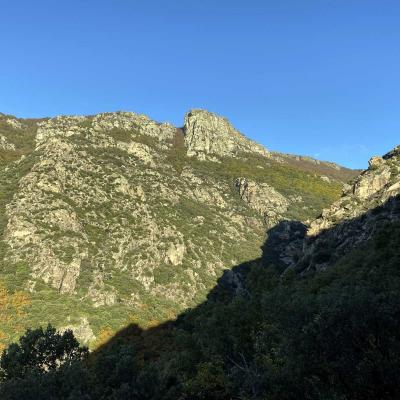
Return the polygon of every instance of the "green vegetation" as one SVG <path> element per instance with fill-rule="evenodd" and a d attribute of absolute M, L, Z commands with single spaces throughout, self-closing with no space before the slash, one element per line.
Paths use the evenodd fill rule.
<path fill-rule="evenodd" d="M 16 150 L 0 150 L 0 235 L 4 234 L 7 223 L 6 205 L 18 203 L 19 228 L 35 226 L 34 238 L 12 253 L 4 240 L 0 240 L 0 276 L 4 284 L 2 305 L 6 311 L 0 325 L 0 346 L 16 341 L 25 328 L 44 326 L 50 323 L 59 329 L 69 326 L 79 327 L 84 317 L 97 338 L 88 343 L 92 349 L 102 345 L 102 351 L 82 363 L 74 364 L 74 368 L 62 365 L 51 371 L 21 378 L 21 386 L 9 378 L 0 391 L 0 398 L 63 398 L 68 399 L 157 398 L 256 398 L 245 390 L 251 384 L 239 375 L 243 354 L 247 363 L 258 357 L 246 353 L 263 326 L 269 324 L 263 298 L 271 291 L 271 300 L 282 288 L 275 268 L 262 266 L 261 261 L 247 262 L 259 258 L 265 234 L 262 215 L 249 207 L 240 197 L 235 186 L 236 178 L 242 177 L 270 185 L 284 195 L 303 198 L 293 203 L 284 217 L 303 221 L 316 215 L 340 195 L 342 176 L 338 171 L 331 183 L 321 179 L 323 168 L 303 160 L 300 169 L 297 164 L 246 153 L 213 161 L 187 157 L 182 130 L 177 129 L 174 139 L 167 143 L 159 142 L 157 138 L 139 133 L 139 127 L 130 131 L 119 129 L 92 133 L 92 119 L 88 118 L 72 128 L 76 134 L 62 136 L 63 130 L 44 150 L 34 150 L 35 121 L 21 120 L 22 128 L 12 127 L 0 116 L 0 132 Z M 79 259 L 81 263 L 76 285 L 68 295 L 51 286 L 53 276 L 47 275 L 45 262 L 34 264 L 36 254 L 51 254 L 64 268 Z M 218 288 L 209 293 L 225 269 L 237 264 L 247 273 L 248 295 L 233 300 L 228 288 Z M 173 266 L 164 255 L 170 244 L 179 242 L 185 245 L 183 261 Z M 131 329 L 124 339 L 107 342 L 115 333 L 130 324 Z M 282 282 L 292 290 L 297 279 L 288 272 Z M 151 147 L 135 145 L 128 152 L 123 144 L 131 141 Z M 27 381 L 37 391 L 23 392 Z M 243 381 L 246 388 L 235 388 L 236 379 Z M 178 313 L 183 313 L 173 325 L 165 322 L 176 319 Z M 32 170 L 31 180 L 20 181 Z M 242 327 L 250 330 L 249 336 L 243 336 Z M 232 345 L 237 353 L 226 353 Z M 105 296 L 112 296 L 111 301 L 106 305 Z M 119 143 L 116 147 L 107 135 Z M 152 162 L 142 162 L 148 155 Z M 18 396 L 12 391 L 18 386 Z M 39 392 L 46 387 L 50 392 Z"/>
<path fill-rule="evenodd" d="M 79 346 L 79 342 L 75 338 L 72 331 L 68 330 L 62 333 L 57 332 L 50 324 L 46 329 L 39 328 L 34 330 L 29 330 L 19 339 L 19 343 L 11 344 L 3 353 L 0 362 L 0 381 L 6 381 L 23 379 L 29 376 L 33 377 L 53 371 L 66 364 L 70 364 L 81 359 L 87 355 L 87 349 Z"/>
<path fill-rule="evenodd" d="M 25 376 L 17 380 L 13 377 L 4 378 L 0 388 L 1 399 L 28 399 L 31 391 L 40 399 L 52 391 L 52 399 L 69 399 L 74 398 L 97 399 L 237 399 L 381 400 L 396 400 L 400 387 L 398 371 L 400 367 L 400 305 L 398 301 L 400 286 L 400 224 L 392 224 L 384 227 L 365 245 L 349 254 L 328 270 L 305 278 L 291 272 L 281 276 L 274 266 L 266 266 L 259 260 L 239 267 L 244 275 L 245 292 L 235 296 L 223 285 L 217 286 L 202 305 L 181 315 L 176 322 L 162 325 L 143 331 L 133 324 L 127 328 L 93 354 L 87 362 L 59 368 L 44 374 Z"/>
<path fill-rule="evenodd" d="M 194 306 L 204 300 L 224 268 L 258 257 L 265 232 L 262 226 L 262 216 L 247 206 L 235 189 L 235 178 L 244 177 L 269 184 L 285 195 L 301 195 L 304 201 L 293 204 L 286 214 L 287 218 L 305 219 L 315 216 L 327 205 L 338 197 L 340 184 L 323 182 L 315 173 L 252 154 L 241 154 L 234 158 L 221 158 L 221 162 L 203 161 L 187 157 L 182 129 L 177 129 L 174 138 L 162 150 L 157 138 L 138 133 L 139 128 L 128 131 L 117 128 L 91 136 L 92 116 L 78 124 L 80 134 L 65 137 L 65 141 L 74 148 L 76 162 L 69 161 L 61 166 L 67 177 L 62 183 L 54 172 L 52 162 L 42 163 L 35 172 L 62 190 L 58 192 L 45 189 L 41 191 L 40 205 L 30 210 L 29 222 L 36 226 L 38 234 L 61 263 L 69 264 L 81 253 L 88 252 L 82 261 L 74 295 L 61 294 L 39 278 L 31 276 L 32 268 L 26 261 L 16 263 L 5 257 L 8 250 L 4 241 L 0 240 L 0 272 L 6 286 L 11 293 L 33 287 L 28 318 L 21 323 L 21 328 L 44 325 L 48 322 L 59 328 L 68 325 L 79 325 L 81 317 L 88 317 L 91 329 L 96 336 L 106 328 L 114 332 L 126 325 L 129 320 L 137 321 L 142 327 L 148 326 L 150 321 L 164 321 L 175 316 L 189 305 Z M 138 261 L 145 261 L 148 249 L 145 245 L 128 251 L 123 255 L 122 266 L 116 267 L 115 260 L 128 232 L 118 228 L 128 222 L 135 240 L 146 237 L 148 230 L 135 211 L 135 200 L 116 190 L 119 175 L 124 177 L 134 191 L 140 185 L 146 194 L 145 205 L 149 212 L 149 218 L 160 227 L 172 227 L 181 234 L 186 245 L 185 258 L 180 266 L 167 265 L 162 258 L 156 267 L 142 267 L 142 274 L 154 280 L 154 285 L 167 287 L 176 297 L 176 301 L 143 288 L 131 271 Z M 6 206 L 18 192 L 21 179 L 47 155 L 33 149 L 36 121 L 21 120 L 22 128 L 18 129 L 6 123 L 5 117 L 0 116 L 0 131 L 17 149 L 4 151 L 6 163 L 0 165 L 0 231 L 3 236 L 7 224 Z M 188 195 L 189 188 L 185 188 L 180 175 L 186 166 L 203 180 L 205 192 L 219 184 L 228 203 L 226 210 L 222 210 L 212 201 L 206 203 Z M 121 148 L 96 146 L 100 134 L 108 135 L 119 142 L 137 142 L 150 147 L 160 158 L 155 158 L 156 164 L 152 169 Z M 83 228 L 80 233 L 60 227 L 48 218 L 49 213 L 61 209 L 75 214 Z M 89 286 L 106 293 L 115 293 L 115 304 L 94 307 L 88 291 Z M 159 183 L 173 192 L 181 193 L 175 202 L 158 196 Z M 247 222 L 242 228 L 232 225 L 231 215 L 239 215 Z M 3 328 L 9 338 L 15 339 L 12 326 Z M 104 286 L 97 288 L 95 275 L 100 276 Z M 160 251 L 165 251 L 169 243 L 158 243 Z M 95 193 L 109 197 L 98 202 Z M 84 184 L 83 192 L 76 185 L 75 179 Z M 188 274 L 192 269 L 196 274 L 193 283 Z M 187 303 L 181 300 L 185 294 L 191 296 Z M 194 261 L 203 267 L 193 270 Z M 27 157 L 15 163 L 22 154 Z M 198 223 L 199 215 L 205 222 Z M 178 285 L 179 294 L 173 286 Z"/>
<path fill-rule="evenodd" d="M 132 136 L 133 138 L 134 133 L 126 130 L 114 128 L 107 133 L 117 141 L 125 142 L 129 142 L 132 141 Z"/>
<path fill-rule="evenodd" d="M 0 135 L 6 138 L 8 142 L 15 146 L 15 150 L 5 150 L 0 148 L 0 169 L 13 161 L 19 159 L 22 155 L 26 155 L 32 152 L 35 144 L 35 136 L 37 128 L 37 122 L 41 120 L 32 119 L 22 120 L 23 124 L 22 130 L 12 126 L 6 122 L 8 116 L 0 114 Z"/>
<path fill-rule="evenodd" d="M 232 194 L 237 195 L 234 191 L 234 184 L 237 178 L 242 177 L 261 183 L 267 183 L 285 196 L 301 196 L 303 200 L 292 205 L 287 214 L 288 219 L 297 219 L 305 221 L 310 218 L 315 218 L 323 208 L 332 203 L 340 197 L 343 181 L 338 180 L 331 182 L 326 182 L 314 171 L 300 169 L 296 166 L 278 162 L 272 159 L 268 159 L 256 154 L 242 154 L 238 157 L 228 157 L 221 159 L 220 163 L 212 161 L 201 161 L 195 158 L 187 158 L 185 148 L 181 146 L 174 146 L 167 155 L 167 161 L 180 173 L 185 166 L 189 166 L 195 170 L 197 174 L 205 179 L 214 179 L 219 182 L 224 182 L 232 189 Z"/>

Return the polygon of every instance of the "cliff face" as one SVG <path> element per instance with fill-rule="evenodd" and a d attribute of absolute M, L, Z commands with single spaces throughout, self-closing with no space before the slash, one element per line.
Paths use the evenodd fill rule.
<path fill-rule="evenodd" d="M 127 112 L 98 114 L 94 116 L 65 116 L 40 120 L 23 120 L 0 114 L 0 234 L 0 277 L 8 286 L 28 292 L 32 303 L 26 325 L 52 323 L 60 327 L 75 326 L 85 340 L 94 340 L 103 329 L 117 329 L 128 321 L 134 321 L 144 326 L 173 317 L 183 309 L 201 301 L 225 269 L 258 257 L 267 230 L 283 219 L 294 218 L 304 221 L 314 217 L 326 206 L 336 199 L 347 176 L 353 172 L 330 164 L 273 154 L 236 131 L 226 119 L 202 110 L 193 110 L 186 114 L 183 128 L 153 121 L 145 116 Z"/>
<path fill-rule="evenodd" d="M 253 153 L 268 156 L 269 152 L 263 147 L 252 141 L 244 136 L 235 129 L 233 127 L 228 120 L 205 110 L 191 110 L 186 114 L 184 124 L 185 141 L 188 156 L 196 156 L 201 159 L 206 159 L 206 157 L 211 155 L 226 156 L 232 156 L 241 153 Z"/>
<path fill-rule="evenodd" d="M 238 178 L 236 181 L 236 186 L 239 192 L 241 199 L 247 203 L 249 207 L 257 212 L 264 217 L 266 228 L 271 228 L 276 225 L 276 223 L 283 219 L 283 216 L 289 208 L 290 200 L 285 197 L 269 185 L 264 183 L 258 184 L 257 182 L 243 178 Z"/>

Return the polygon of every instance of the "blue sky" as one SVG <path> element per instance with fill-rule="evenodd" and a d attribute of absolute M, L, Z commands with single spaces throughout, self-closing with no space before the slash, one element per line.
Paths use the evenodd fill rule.
<path fill-rule="evenodd" d="M 191 108 L 205 108 L 225 116 L 243 133 L 273 150 L 309 155 L 358 168 L 365 167 L 369 156 L 383 153 L 400 143 L 400 2 L 396 0 L 304 0 L 244 1 L 226 0 L 180 1 L 88 0 L 10 1 L 2 0 L 0 32 L 0 111 L 23 117 L 51 116 L 59 114 L 91 114 L 103 111 L 127 110 L 144 113 L 155 119 L 181 125 L 185 111 Z"/>

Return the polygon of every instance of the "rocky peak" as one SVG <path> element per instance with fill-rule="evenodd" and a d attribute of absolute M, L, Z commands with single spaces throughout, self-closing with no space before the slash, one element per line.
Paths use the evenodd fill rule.
<path fill-rule="evenodd" d="M 143 135 L 151 137 L 166 144 L 171 143 L 176 135 L 177 128 L 169 123 L 159 123 L 142 114 L 130 112 L 113 112 L 109 113 L 102 113 L 92 116 L 59 116 L 40 122 L 36 136 L 37 144 L 42 144 L 51 137 L 60 136 L 68 137 L 72 135 L 95 136 L 100 132 L 107 132 L 124 131 L 133 136 L 138 135 Z M 267 156 L 271 155 L 264 147 L 247 138 L 234 128 L 227 119 L 205 110 L 194 109 L 188 112 L 185 116 L 183 129 L 184 141 L 188 156 L 195 156 L 201 160 L 207 159 L 216 161 L 216 156 L 234 156 L 243 153 L 253 153 Z"/>
<path fill-rule="evenodd" d="M 205 110 L 195 109 L 190 111 L 185 115 L 184 126 L 185 141 L 188 156 L 195 156 L 201 159 L 206 159 L 208 155 L 227 156 L 231 156 L 243 152 L 252 152 L 267 156 L 269 153 L 264 147 L 248 139 L 235 129 L 227 119 Z"/>

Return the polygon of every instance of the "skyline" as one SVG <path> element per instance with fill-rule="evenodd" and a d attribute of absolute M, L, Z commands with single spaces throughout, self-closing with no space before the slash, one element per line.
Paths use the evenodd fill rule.
<path fill-rule="evenodd" d="M 106 1 L 71 1 L 66 4 L 41 1 L 34 3 L 25 0 L 3 5 L 4 22 L 0 27 L 0 39 L 3 61 L 0 65 L 0 112 L 23 117 L 41 117 L 68 114 L 84 115 L 121 110 L 142 113 L 158 121 L 168 121 L 178 126 L 182 125 L 185 112 L 192 108 L 203 108 L 228 118 L 236 129 L 271 150 L 314 157 L 354 168 L 366 168 L 369 157 L 383 154 L 399 144 L 400 118 L 400 84 L 397 73 L 400 69 L 399 28 L 400 6 L 398 2 L 312 0 L 300 3 L 293 0 L 279 2 L 265 1 L 229 1 L 195 3 L 175 0 L 167 4 L 160 1 L 143 2 L 122 0 L 112 5 Z"/>
<path fill-rule="evenodd" d="M 237 127 L 233 125 L 229 118 L 229 117 L 213 112 L 216 114 L 229 120 L 234 128 L 238 130 L 243 135 L 259 144 L 263 145 L 268 151 L 299 156 L 307 156 L 316 159 L 320 161 L 331 162 L 335 162 L 328 159 L 321 158 L 320 154 L 316 154 L 312 155 L 310 154 L 292 153 L 271 148 L 247 135 L 245 132 L 240 131 Z M 0 110 L 0 114 L 4 114 L 12 116 L 23 119 L 48 118 L 53 118 L 59 116 L 92 116 L 104 112 L 101 112 L 94 114 L 58 114 L 51 116 L 44 116 L 26 117 L 3 113 Z M 161 123 L 170 123 L 179 128 L 183 127 L 184 118 L 182 116 L 182 123 L 173 123 L 168 120 L 163 121 L 159 120 L 156 120 L 147 114 L 128 110 L 116 110 L 111 112 L 133 112 L 137 114 L 141 114 L 146 116 L 155 121 Z M 368 149 L 362 146 L 359 146 L 358 150 L 366 155 L 368 153 Z M 346 151 L 352 150 L 348 147 L 344 146 L 341 148 Z M 383 154 L 374 154 L 377 156 L 385 155 Z M 357 146 L 354 146 L 354 150 L 357 151 Z M 347 167 L 346 165 L 338 164 L 343 167 Z M 103 111 L 108 114 L 110 111 Z M 356 169 L 365 169 L 363 168 L 353 168 Z M 388 149 L 387 152 L 388 152 L 392 149 Z M 193 110 L 191 109 L 186 111 Z"/>

